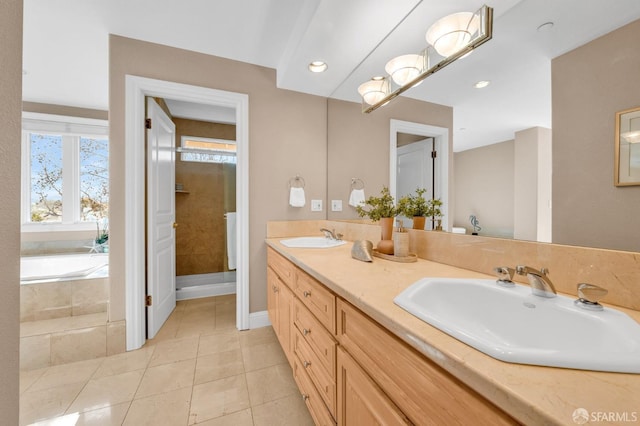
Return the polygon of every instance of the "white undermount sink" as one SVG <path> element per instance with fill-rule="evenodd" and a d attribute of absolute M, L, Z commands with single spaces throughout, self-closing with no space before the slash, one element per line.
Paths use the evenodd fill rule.
<path fill-rule="evenodd" d="M 327 238 L 323 236 L 321 237 L 300 237 L 288 239 L 281 240 L 280 243 L 286 247 L 295 248 L 329 248 L 339 246 L 346 244 L 346 242 L 342 240 L 336 240 Z"/>
<path fill-rule="evenodd" d="M 621 311 L 605 307 L 603 311 L 589 311 L 575 305 L 573 299 L 560 295 L 551 299 L 532 295 L 530 287 L 517 284 L 512 287 L 500 287 L 495 280 L 468 279 L 424 278 L 410 286 L 395 298 L 394 302 L 410 313 L 457 339 L 495 358 L 506 362 L 599 371 L 630 373 L 640 373 L 640 324 Z"/>

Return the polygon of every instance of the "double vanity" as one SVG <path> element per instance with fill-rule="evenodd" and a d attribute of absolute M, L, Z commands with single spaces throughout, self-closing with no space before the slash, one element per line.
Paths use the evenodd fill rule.
<path fill-rule="evenodd" d="M 589 413 L 591 420 L 616 418 L 627 421 L 640 417 L 640 375 L 590 370 L 638 371 L 640 343 L 634 340 L 633 328 L 640 319 L 638 311 L 605 309 L 601 314 L 620 316 L 603 322 L 597 320 L 597 313 L 584 310 L 560 293 L 554 298 L 535 297 L 527 286 L 498 286 L 494 276 L 424 259 L 408 264 L 376 259 L 371 264 L 351 258 L 351 239 L 376 235 L 376 226 L 363 233 L 345 231 L 347 243 L 325 248 L 301 248 L 287 242 L 294 233 L 284 233 L 285 225 L 271 224 L 268 232 L 267 255 L 268 308 L 270 319 L 294 373 L 294 377 L 316 424 L 572 424 L 575 413 Z M 562 345 L 565 356 L 557 359 L 546 345 Z M 298 229 L 298 235 L 313 235 L 311 229 L 316 223 Z M 431 312 L 439 320 L 445 319 L 443 325 L 427 318 Z M 540 358 L 546 366 L 528 365 Z M 485 331 L 497 330 L 494 336 Z M 525 325 L 528 314 L 532 321 Z"/>

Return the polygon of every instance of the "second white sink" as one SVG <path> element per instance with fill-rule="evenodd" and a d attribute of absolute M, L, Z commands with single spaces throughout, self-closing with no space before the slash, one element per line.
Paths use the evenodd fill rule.
<path fill-rule="evenodd" d="M 334 247 L 346 244 L 346 242 L 342 240 L 335 240 L 324 237 L 298 237 L 289 239 L 281 240 L 280 243 L 287 247 L 296 248 L 327 248 Z"/>
<path fill-rule="evenodd" d="M 553 298 L 544 298 L 532 295 L 530 287 L 522 285 L 507 288 L 498 286 L 494 280 L 467 279 L 425 278 L 412 285 L 395 298 L 394 302 L 412 314 L 461 341 L 493 357 L 507 362 L 590 370 L 630 373 L 640 373 L 640 324 L 621 311 L 605 307 L 603 311 L 593 312 L 575 306 L 572 299 L 561 295 Z"/>

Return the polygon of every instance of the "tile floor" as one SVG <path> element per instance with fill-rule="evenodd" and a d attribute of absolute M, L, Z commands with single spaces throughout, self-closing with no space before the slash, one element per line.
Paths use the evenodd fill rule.
<path fill-rule="evenodd" d="M 177 426 L 199 424 L 208 426 L 229 425 L 237 426 L 252 425 L 314 425 L 296 386 L 288 363 L 271 327 L 239 332 L 235 328 L 235 295 L 180 301 L 156 337 L 139 350 L 101 358 L 21 372 L 20 391 L 20 425 L 138 425 Z"/>

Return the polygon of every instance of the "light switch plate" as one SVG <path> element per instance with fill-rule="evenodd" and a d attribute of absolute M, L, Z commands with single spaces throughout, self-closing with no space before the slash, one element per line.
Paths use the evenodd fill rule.
<path fill-rule="evenodd" d="M 311 211 L 319 212 L 323 210 L 322 205 L 322 200 L 311 200 Z"/>
<path fill-rule="evenodd" d="M 331 210 L 334 212 L 342 211 L 342 200 L 331 200 Z"/>

